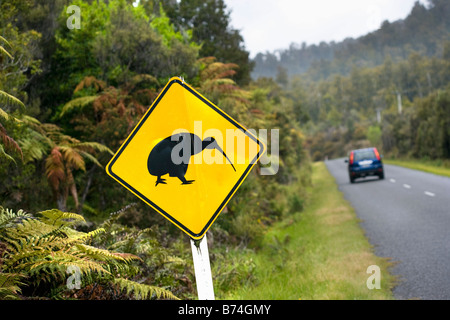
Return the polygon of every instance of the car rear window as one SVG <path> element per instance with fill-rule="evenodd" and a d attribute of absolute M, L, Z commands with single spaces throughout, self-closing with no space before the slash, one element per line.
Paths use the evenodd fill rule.
<path fill-rule="evenodd" d="M 357 161 L 368 159 L 372 159 L 376 158 L 375 154 L 373 150 L 374 149 L 366 149 L 368 150 L 355 151 L 354 154 L 354 160 Z"/>

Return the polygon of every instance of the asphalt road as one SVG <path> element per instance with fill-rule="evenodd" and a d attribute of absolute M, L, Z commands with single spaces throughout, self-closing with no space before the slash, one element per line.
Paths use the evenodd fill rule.
<path fill-rule="evenodd" d="M 380 180 L 376 177 L 368 177 L 364 179 L 357 179 L 354 184 L 350 184 L 346 165 L 344 158 L 326 161 L 327 168 L 335 178 L 340 190 L 344 193 L 345 198 L 351 203 L 361 221 L 361 225 L 365 231 L 370 243 L 374 246 L 375 254 L 381 257 L 389 257 L 396 263 L 392 270 L 392 274 L 397 275 L 400 281 L 393 292 L 396 299 L 450 300 L 450 178 L 385 164 L 385 180 Z"/>

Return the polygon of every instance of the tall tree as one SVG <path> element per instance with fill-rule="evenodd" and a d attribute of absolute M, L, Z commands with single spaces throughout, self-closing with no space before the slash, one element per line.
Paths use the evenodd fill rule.
<path fill-rule="evenodd" d="M 250 73 L 253 68 L 253 64 L 249 59 L 249 53 L 245 48 L 243 38 L 238 30 L 232 28 L 230 21 L 230 13 L 223 0 L 182 0 L 178 2 L 170 1 L 161 1 L 153 0 L 157 3 L 161 2 L 170 18 L 180 30 L 184 30 L 189 29 L 193 30 L 193 40 L 202 45 L 200 52 L 201 57 L 215 56 L 221 63 L 232 63 L 236 64 L 240 67 L 232 78 L 240 84 L 247 84 L 250 80 Z"/>
<path fill-rule="evenodd" d="M 53 191 L 57 204 L 59 210 L 67 211 L 67 200 L 70 192 L 74 200 L 74 204 L 77 210 L 79 210 L 79 204 L 78 193 L 74 176 L 74 171 L 79 170 L 86 171 L 86 159 L 101 167 L 101 165 L 94 155 L 96 151 L 113 153 L 108 147 L 96 142 L 82 142 L 72 137 L 62 134 L 59 127 L 52 125 L 45 125 L 46 133 L 50 138 L 52 142 L 52 147 L 45 161 L 46 174 L 48 182 Z"/>

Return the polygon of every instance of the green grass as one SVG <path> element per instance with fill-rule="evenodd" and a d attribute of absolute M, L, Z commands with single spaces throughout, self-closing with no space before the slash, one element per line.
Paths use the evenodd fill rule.
<path fill-rule="evenodd" d="M 255 263 L 254 274 L 256 284 L 249 286 L 242 286 L 227 295 L 226 299 L 310 300 L 393 299 L 391 290 L 395 280 L 388 271 L 390 264 L 388 260 L 374 255 L 373 250 L 360 226 L 354 211 L 338 189 L 325 164 L 320 162 L 313 165 L 313 186 L 308 190 L 309 198 L 305 210 L 300 213 L 296 213 L 289 219 L 275 226 L 265 236 L 263 249 L 255 253 L 247 253 L 247 257 Z M 381 289 L 368 289 L 366 282 L 370 275 L 366 269 L 372 265 L 380 266 L 381 273 Z"/>
<path fill-rule="evenodd" d="M 413 160 L 407 159 L 409 160 L 399 159 L 383 159 L 383 163 L 401 166 L 413 169 L 431 173 L 444 176 L 450 177 L 450 161 L 446 160 Z"/>

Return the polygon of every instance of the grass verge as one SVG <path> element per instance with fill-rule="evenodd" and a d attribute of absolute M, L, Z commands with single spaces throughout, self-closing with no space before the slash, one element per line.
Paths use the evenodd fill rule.
<path fill-rule="evenodd" d="M 305 210 L 300 213 L 295 213 L 290 219 L 276 225 L 265 235 L 263 249 L 255 253 L 246 253 L 248 259 L 252 259 L 255 265 L 254 272 L 256 284 L 241 287 L 227 294 L 226 299 L 273 300 L 286 300 L 299 299 L 308 300 L 393 299 L 392 290 L 394 279 L 388 271 L 390 264 L 387 259 L 378 257 L 373 253 L 373 249 L 366 238 L 353 209 L 343 197 L 323 162 L 313 164 L 313 185 L 308 191 L 309 197 Z M 379 265 L 381 278 L 381 288 L 369 290 L 367 284 L 368 279 L 372 274 L 367 273 L 368 266 Z"/>
<path fill-rule="evenodd" d="M 450 162 L 442 160 L 420 160 L 388 159 L 383 159 L 383 163 L 389 164 L 396 165 L 422 171 L 444 176 L 450 177 Z"/>

